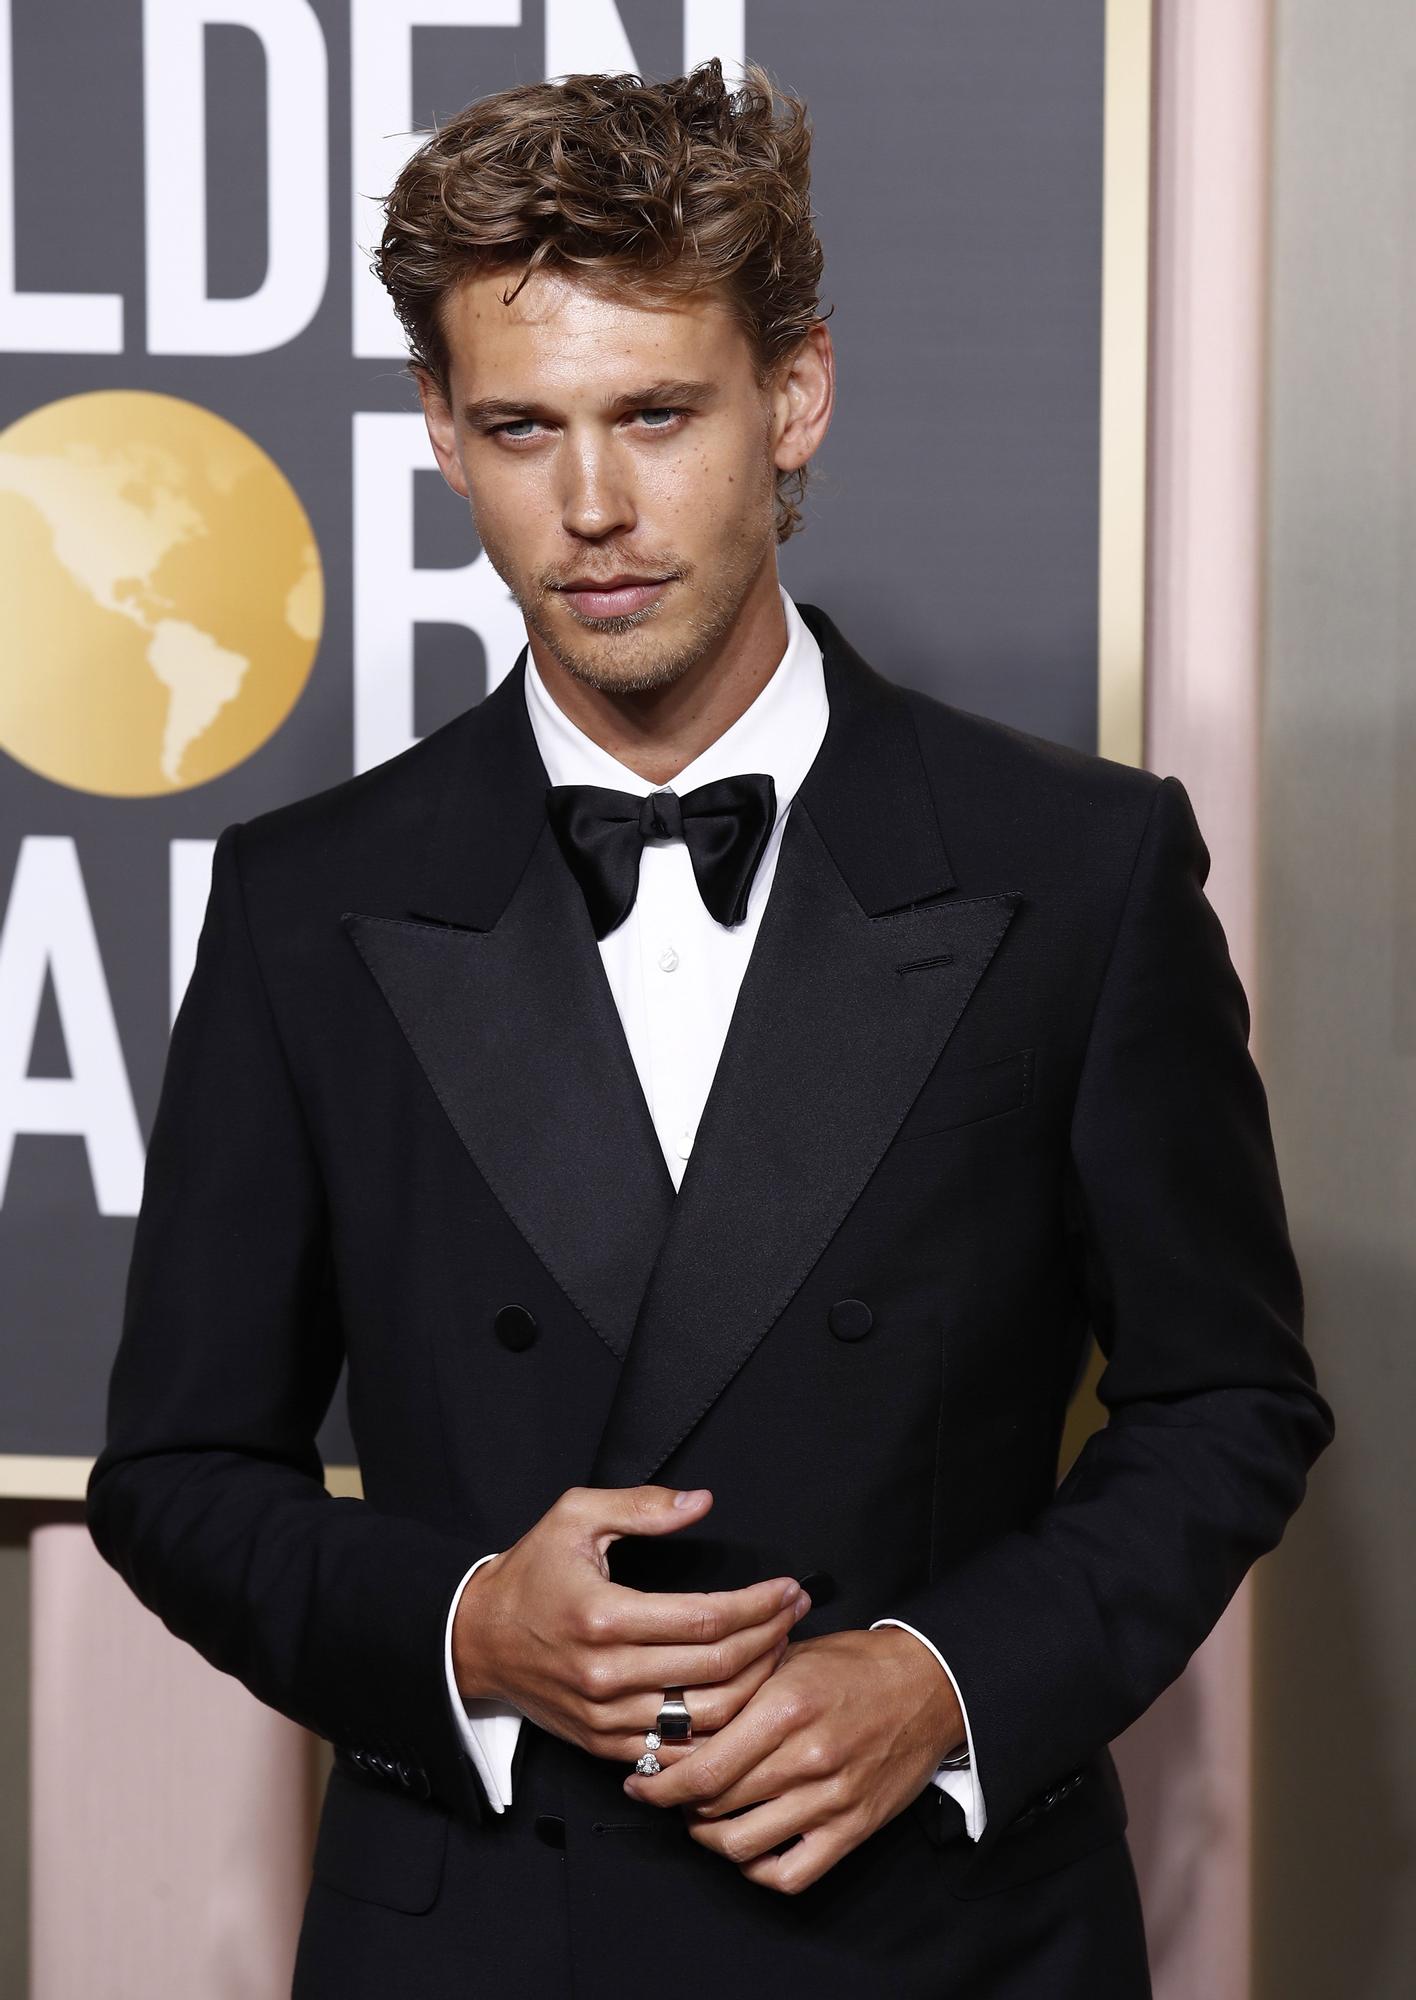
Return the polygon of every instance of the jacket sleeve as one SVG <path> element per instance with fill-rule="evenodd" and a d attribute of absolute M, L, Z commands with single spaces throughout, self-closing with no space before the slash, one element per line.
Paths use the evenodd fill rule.
<path fill-rule="evenodd" d="M 448 1598 L 476 1551 L 437 1527 L 326 1492 L 316 1436 L 336 1386 L 343 1351 L 323 1182 L 246 923 L 236 823 L 219 835 L 195 965 L 173 1027 L 147 1158 L 108 1402 L 106 1442 L 87 1483 L 87 1525 L 101 1554 L 172 1631 L 267 1704 L 350 1752 L 374 1781 L 479 1818 L 482 1801 L 449 1712 L 440 1661 Z"/>
<path fill-rule="evenodd" d="M 1073 1107 L 1064 1193 L 1076 1264 L 1105 1364 L 1097 1389 L 1109 1421 L 1089 1439 L 1050 1502 L 1029 1522 L 985 1545 L 891 1611 L 929 1635 L 968 1691 L 973 1741 L 988 1784 L 988 1823 L 979 1851 L 995 1842 L 1033 1797 L 1126 1729 L 1182 1671 L 1257 1557 L 1276 1545 L 1335 1426 L 1302 1341 L 1303 1293 L 1288 1234 L 1263 1085 L 1248 1050 L 1250 1012 L 1218 917 L 1203 892 L 1211 861 L 1183 784 L 1173 776 L 1157 781 L 1095 1007 Z"/>

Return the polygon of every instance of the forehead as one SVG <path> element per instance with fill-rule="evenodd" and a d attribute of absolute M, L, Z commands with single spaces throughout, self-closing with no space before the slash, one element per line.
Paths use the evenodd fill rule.
<path fill-rule="evenodd" d="M 465 281 L 445 301 L 442 314 L 455 393 L 479 397 L 535 387 L 540 393 L 597 393 L 625 376 L 641 381 L 660 375 L 730 378 L 751 375 L 751 357 L 746 335 L 719 287 L 674 298 L 657 298 L 641 290 L 632 295 L 561 272 L 536 271 L 507 305 L 502 298 L 518 281 L 519 272 L 482 273 Z"/>

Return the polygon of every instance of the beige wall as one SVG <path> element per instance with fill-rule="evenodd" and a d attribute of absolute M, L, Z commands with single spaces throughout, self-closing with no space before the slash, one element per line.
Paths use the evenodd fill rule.
<path fill-rule="evenodd" d="M 82 1514 L 78 1505 L 47 1505 L 0 1499 L 0 2000 L 27 2000 L 29 1964 L 28 1896 L 30 1883 L 28 1845 L 30 1690 L 29 1655 L 31 1635 L 29 1537 L 35 1527 L 50 1519 L 77 1521 Z"/>
<path fill-rule="evenodd" d="M 9 1533 L 9 1522 L 0 1522 L 0 1798 L 4 1799 L 0 1811 L 0 2000 L 24 2000 L 27 1977 L 27 1896 L 28 1678 L 25 1666 L 28 1641 L 28 1562 L 24 1541 Z"/>
<path fill-rule="evenodd" d="M 1310 1341 L 1339 1432 L 1283 1545 L 1257 1576 L 1256 2000 L 1407 2000 L 1416 1976 L 1416 1593 L 1411 1580 L 1416 1498 L 1416 534 L 1416 11 L 1408 0 L 1276 0 L 1265 704 L 1262 738 L 1261 1022 L 1282 1172 L 1308 1296 Z"/>

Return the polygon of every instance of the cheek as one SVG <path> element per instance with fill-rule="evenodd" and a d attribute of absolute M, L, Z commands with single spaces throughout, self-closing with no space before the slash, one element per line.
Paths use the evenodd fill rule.
<path fill-rule="evenodd" d="M 655 514 L 680 533 L 690 533 L 701 546 L 731 547 L 758 533 L 764 516 L 772 515 L 775 473 L 766 454 L 718 451 L 700 444 L 688 444 L 670 465 L 657 468 L 643 490 Z"/>
<path fill-rule="evenodd" d="M 480 543 L 499 573 L 503 573 L 506 560 L 518 566 L 534 561 L 541 541 L 545 539 L 547 522 L 557 517 L 547 512 L 547 497 L 531 480 L 504 481 L 483 478 L 471 490 L 472 522 Z"/>

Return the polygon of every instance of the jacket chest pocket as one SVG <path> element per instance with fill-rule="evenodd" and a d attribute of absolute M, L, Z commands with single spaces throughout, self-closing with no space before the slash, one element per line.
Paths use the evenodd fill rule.
<path fill-rule="evenodd" d="M 1027 1048 L 969 1067 L 937 1070 L 925 1081 L 892 1145 L 892 1150 L 945 1131 L 1024 1110 L 1033 1099 L 1035 1050 Z"/>

